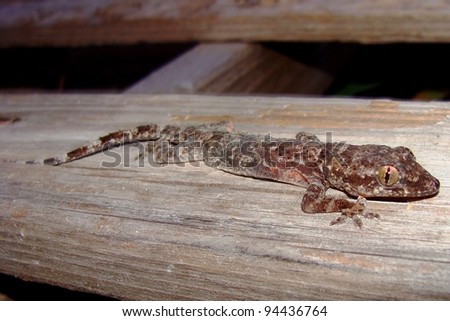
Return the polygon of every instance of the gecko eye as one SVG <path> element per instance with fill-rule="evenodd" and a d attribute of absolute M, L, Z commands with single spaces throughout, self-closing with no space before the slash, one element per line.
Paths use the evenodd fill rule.
<path fill-rule="evenodd" d="M 394 167 L 393 166 L 385 165 L 380 168 L 377 172 L 378 181 L 383 185 L 388 187 L 392 186 L 398 182 L 399 180 L 399 174 L 398 170 Z"/>

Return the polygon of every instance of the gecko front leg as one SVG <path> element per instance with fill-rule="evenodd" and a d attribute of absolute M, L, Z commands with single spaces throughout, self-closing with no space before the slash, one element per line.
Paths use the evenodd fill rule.
<path fill-rule="evenodd" d="M 358 227 L 362 228 L 362 222 L 358 215 L 362 215 L 367 218 L 379 218 L 378 214 L 366 212 L 366 199 L 362 197 L 359 197 L 356 202 L 344 198 L 327 196 L 325 195 L 327 187 L 320 183 L 312 183 L 308 188 L 302 200 L 301 207 L 303 212 L 308 213 L 319 213 L 342 212 L 341 216 L 331 222 L 331 225 L 340 224 L 344 222 L 347 218 L 351 218 Z"/>

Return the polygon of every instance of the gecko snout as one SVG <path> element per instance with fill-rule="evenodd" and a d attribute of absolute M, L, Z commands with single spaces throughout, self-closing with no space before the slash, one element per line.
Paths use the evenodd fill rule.
<path fill-rule="evenodd" d="M 423 190 L 418 192 L 419 196 L 421 196 L 425 197 L 432 196 L 438 194 L 440 186 L 440 181 L 436 178 L 430 175 L 431 177 L 424 182 L 423 181 L 424 186 Z"/>

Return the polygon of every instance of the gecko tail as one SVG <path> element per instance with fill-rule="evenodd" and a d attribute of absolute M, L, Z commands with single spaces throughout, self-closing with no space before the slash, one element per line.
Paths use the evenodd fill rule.
<path fill-rule="evenodd" d="M 41 160 L 37 160 L 19 161 L 15 161 L 14 163 L 30 165 L 43 165 L 56 166 L 73 161 L 83 157 L 73 158 L 68 157 L 68 154 L 64 154 L 66 155 L 60 156 L 52 157 Z M 91 154 L 87 154 L 86 156 L 87 156 Z"/>
<path fill-rule="evenodd" d="M 16 163 L 31 165 L 42 165 L 44 164 L 44 160 L 29 160 L 27 161 L 17 161 Z"/>
<path fill-rule="evenodd" d="M 35 164 L 55 166 L 74 161 L 99 152 L 115 147 L 130 143 L 141 141 L 148 141 L 160 139 L 160 131 L 158 126 L 154 124 L 149 125 L 139 126 L 135 128 L 127 130 L 120 130 L 103 136 L 92 142 L 77 148 L 61 156 L 50 157 L 43 160 L 31 161 L 25 162 L 28 164 Z"/>
<path fill-rule="evenodd" d="M 27 164 L 56 166 L 77 160 L 108 149 L 126 144 L 142 141 L 154 141 L 164 137 L 169 140 L 175 140 L 174 137 L 182 131 L 188 131 L 195 129 L 216 130 L 229 132 L 233 131 L 233 124 L 230 120 L 198 126 L 189 126 L 185 128 L 181 128 L 177 126 L 167 126 L 161 131 L 158 125 L 152 124 L 137 127 L 127 130 L 120 130 L 103 136 L 92 142 L 77 148 L 63 155 L 47 158 L 43 160 L 34 160 L 24 162 Z"/>
<path fill-rule="evenodd" d="M 56 166 L 61 164 L 69 162 L 76 159 L 68 159 L 67 154 L 63 156 L 61 156 L 53 157 L 45 159 L 44 160 L 39 162 L 39 164 L 44 165 Z"/>
<path fill-rule="evenodd" d="M 37 160 L 19 161 L 15 161 L 15 163 L 31 165 L 46 165 L 55 166 L 72 161 L 73 160 L 68 159 L 67 154 L 66 155 L 53 157 L 41 160 Z"/>

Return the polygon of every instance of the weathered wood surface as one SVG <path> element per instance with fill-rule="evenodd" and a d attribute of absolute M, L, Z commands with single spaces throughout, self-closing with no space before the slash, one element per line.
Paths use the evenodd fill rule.
<path fill-rule="evenodd" d="M 333 79 L 332 75 L 315 67 L 302 64 L 256 44 L 232 43 L 222 43 L 220 44 L 203 44 L 197 46 L 135 84 L 125 92 L 127 93 L 154 94 L 193 94 L 197 93 L 222 94 L 226 93 L 253 94 L 257 93 L 272 94 L 284 94 L 282 93 L 317 95 L 322 94 L 329 86 Z"/>
<path fill-rule="evenodd" d="M 0 96 L 0 115 L 21 117 L 21 122 L 5 124 L 0 128 L 0 243 L 0 272 L 80 290 L 90 291 L 125 299 L 370 299 L 450 299 L 450 176 L 448 164 L 450 153 L 450 105 L 446 103 L 430 103 L 335 99 L 270 98 L 256 97 L 242 98 L 228 97 L 111 95 L 85 96 L 78 95 L 48 96 Z M 325 131 L 332 131 L 334 141 L 343 140 L 357 144 L 370 143 L 408 146 L 414 151 L 421 164 L 442 181 L 441 193 L 434 198 L 409 203 L 369 202 L 369 209 L 382 215 L 380 220 L 365 220 L 363 230 L 358 229 L 350 222 L 337 226 L 328 225 L 338 214 L 303 214 L 299 207 L 304 190 L 290 185 L 236 176 L 202 166 L 138 167 L 132 156 L 130 168 L 101 168 L 100 162 L 111 158 L 100 154 L 58 167 L 19 164 L 9 162 L 43 158 L 65 152 L 107 132 L 148 122 L 169 123 L 190 123 L 214 121 L 233 118 L 238 130 L 265 134 L 271 132 L 274 137 L 292 137 L 300 130 L 306 130 L 325 138 Z"/>
<path fill-rule="evenodd" d="M 200 1 L 182 0 L 147 1 L 141 0 L 130 1 L 110 0 L 91 1 L 87 0 L 76 1 L 62 0 L 58 1 L 32 1 L 4 2 L 0 4 L 0 46 L 74 45 L 151 42 L 186 41 L 222 41 L 226 40 L 261 41 L 351 41 L 371 43 L 400 42 L 448 42 L 450 38 L 450 4 L 446 1 L 386 1 L 318 0 L 293 1 L 265 0 L 254 1 L 240 0 L 204 0 Z"/>

